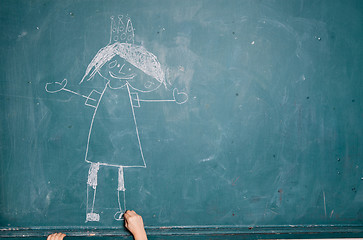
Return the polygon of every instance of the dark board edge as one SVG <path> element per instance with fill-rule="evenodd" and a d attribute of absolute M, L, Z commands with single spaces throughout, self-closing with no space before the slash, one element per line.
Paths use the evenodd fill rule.
<path fill-rule="evenodd" d="M 299 225 L 277 226 L 270 225 L 268 226 L 169 226 L 145 227 L 147 232 L 148 236 L 241 236 L 243 235 L 250 239 L 279 238 L 311 238 L 340 237 L 363 237 L 363 225 Z M 110 237 L 115 236 L 129 236 L 130 234 L 122 227 L 90 227 L 74 226 L 52 227 L 15 228 L 0 228 L 0 238 L 38 237 L 43 237 L 55 232 L 62 232 L 67 234 L 67 236 L 89 237 L 96 236 L 106 236 Z"/>

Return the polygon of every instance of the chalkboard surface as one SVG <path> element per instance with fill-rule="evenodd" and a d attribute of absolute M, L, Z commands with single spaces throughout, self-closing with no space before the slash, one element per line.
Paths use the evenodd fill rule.
<path fill-rule="evenodd" d="M 355 232 L 362 236 L 363 216 L 363 2 L 358 1 L 145 1 L 43 1 L 8 0 L 0 2 L 0 64 L 0 236 L 37 236 L 61 229 L 81 235 L 83 230 L 93 231 L 100 236 L 115 230 L 119 235 L 128 234 L 123 228 L 122 213 L 125 209 L 133 209 L 142 215 L 148 230 L 156 234 L 213 233 L 260 233 L 284 233 L 310 226 L 329 226 L 325 232 Z"/>

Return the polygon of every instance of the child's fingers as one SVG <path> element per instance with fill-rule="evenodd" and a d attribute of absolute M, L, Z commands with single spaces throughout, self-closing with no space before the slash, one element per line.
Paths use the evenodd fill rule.
<path fill-rule="evenodd" d="M 60 235 L 59 236 L 59 240 L 62 240 L 66 235 L 67 234 L 59 233 Z"/>
<path fill-rule="evenodd" d="M 66 235 L 62 233 L 54 233 L 50 235 L 47 237 L 47 240 L 62 240 Z"/>
<path fill-rule="evenodd" d="M 54 234 L 49 235 L 47 239 L 48 240 L 54 240 L 54 237 L 56 233 L 52 233 Z"/>
<path fill-rule="evenodd" d="M 129 215 L 132 214 L 133 211 L 129 210 L 128 209 L 125 213 L 125 215 Z"/>
<path fill-rule="evenodd" d="M 54 238 L 56 234 L 57 233 L 52 233 L 54 234 L 49 235 L 47 239 L 48 240 L 54 240 Z"/>
<path fill-rule="evenodd" d="M 128 211 L 124 214 L 125 222 L 125 226 L 130 232 L 134 234 L 134 233 L 139 232 L 144 230 L 144 227 L 142 217 L 139 215 L 134 211 Z"/>
<path fill-rule="evenodd" d="M 135 211 L 131 210 L 127 210 L 124 215 L 125 223 L 126 228 L 127 226 L 129 221 L 133 216 L 137 215 Z"/>
<path fill-rule="evenodd" d="M 137 215 L 135 211 L 131 210 L 127 210 L 124 215 L 126 217 L 130 217 L 136 215 Z"/>

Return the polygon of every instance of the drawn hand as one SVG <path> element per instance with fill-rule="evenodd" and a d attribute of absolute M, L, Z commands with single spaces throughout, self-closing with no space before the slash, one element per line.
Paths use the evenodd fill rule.
<path fill-rule="evenodd" d="M 179 92 L 177 88 L 176 87 L 173 91 L 173 95 L 174 99 L 177 104 L 181 104 L 185 103 L 188 99 L 188 95 L 187 94 L 183 92 Z"/>
<path fill-rule="evenodd" d="M 47 237 L 47 240 L 62 240 L 66 235 L 62 233 L 54 233 L 50 235 Z"/>
<path fill-rule="evenodd" d="M 139 215 L 134 211 L 129 211 L 128 209 L 124 215 L 125 223 L 125 227 L 131 232 L 134 237 L 135 240 L 146 240 L 147 238 L 147 236 L 144 227 L 143 221 L 141 216 Z"/>
<path fill-rule="evenodd" d="M 50 93 L 54 93 L 58 92 L 62 90 L 66 87 L 67 83 L 67 79 L 65 79 L 61 82 L 47 83 L 45 87 L 46 91 Z"/>

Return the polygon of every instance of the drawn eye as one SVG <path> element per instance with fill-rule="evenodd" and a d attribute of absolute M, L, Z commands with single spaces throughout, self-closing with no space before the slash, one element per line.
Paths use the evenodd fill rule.
<path fill-rule="evenodd" d="M 147 88 L 151 88 L 154 84 L 153 82 L 149 81 L 148 81 L 143 85 Z"/>
<path fill-rule="evenodd" d="M 131 71 L 133 69 L 130 68 L 127 70 Z"/>
<path fill-rule="evenodd" d="M 115 60 L 109 63 L 109 68 L 114 68 L 117 64 L 117 60 Z"/>

